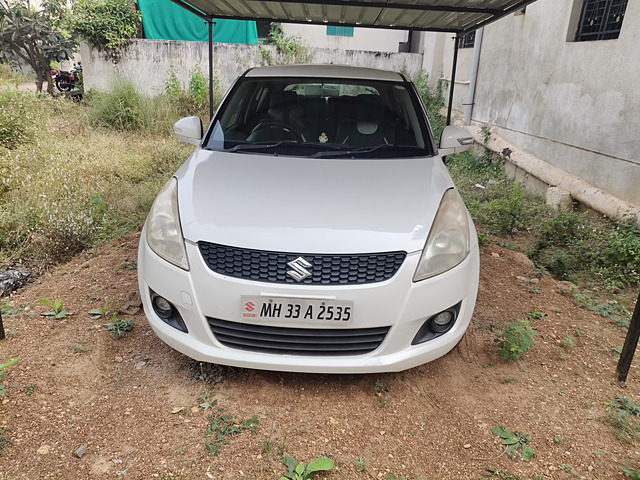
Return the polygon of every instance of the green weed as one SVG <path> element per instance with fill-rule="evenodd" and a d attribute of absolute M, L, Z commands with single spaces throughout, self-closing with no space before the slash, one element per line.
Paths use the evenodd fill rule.
<path fill-rule="evenodd" d="M 280 480 L 307 480 L 313 478 L 316 472 L 321 471 L 329 471 L 335 469 L 335 464 L 333 460 L 325 457 L 320 457 L 306 465 L 298 462 L 294 457 L 288 456 L 283 458 L 283 462 L 288 468 L 288 470 Z"/>
<path fill-rule="evenodd" d="M 5 397 L 6 395 L 6 386 L 2 383 L 1 383 L 4 379 L 6 374 L 7 373 L 2 370 L 4 370 L 11 366 L 16 364 L 20 359 L 21 358 L 17 357 L 3 364 L 0 364 L 0 397 Z"/>
<path fill-rule="evenodd" d="M 7 304 L 3 305 L 0 305 L 0 315 L 5 317 L 18 315 L 20 312 L 19 310 Z"/>
<path fill-rule="evenodd" d="M 616 326 L 626 328 L 629 326 L 629 322 L 631 318 L 631 314 L 625 307 L 614 301 L 610 301 L 602 303 L 596 298 L 592 292 L 586 290 L 581 293 L 575 293 L 574 297 L 578 304 L 583 308 L 591 311 L 604 318 L 608 319 Z"/>
<path fill-rule="evenodd" d="M 133 327 L 133 321 L 129 320 L 120 320 L 118 317 L 118 312 L 114 312 L 112 318 L 111 322 L 103 325 L 104 328 L 108 330 L 113 338 L 119 339 L 125 336 Z"/>
<path fill-rule="evenodd" d="M 640 480 L 640 470 L 633 469 L 622 465 L 621 465 L 617 467 L 624 473 L 626 477 L 630 478 L 633 480 Z"/>
<path fill-rule="evenodd" d="M 575 339 L 572 335 L 568 335 L 568 336 L 562 339 L 561 341 L 561 345 L 564 350 L 568 352 L 569 351 L 575 347 Z"/>
<path fill-rule="evenodd" d="M 571 474 L 572 475 L 577 478 L 581 477 L 579 473 L 570 465 L 566 464 L 560 464 L 559 469 Z"/>
<path fill-rule="evenodd" d="M 640 437 L 640 420 L 637 419 L 640 417 L 640 405 L 627 397 L 621 396 L 617 396 L 615 400 L 607 403 L 609 408 L 605 418 L 615 429 L 616 436 L 621 440 L 627 442 L 632 442 Z"/>
<path fill-rule="evenodd" d="M 504 332 L 499 335 L 494 341 L 496 342 L 498 349 L 497 353 L 505 360 L 517 361 L 521 355 L 530 350 L 535 344 L 535 338 L 538 334 L 532 327 L 529 319 L 524 319 L 513 323 L 507 323 Z"/>
<path fill-rule="evenodd" d="M 46 299 L 40 299 L 39 302 L 51 308 L 53 310 L 50 312 L 46 312 L 39 314 L 42 316 L 50 316 L 56 319 L 63 319 L 75 312 L 69 312 L 64 310 L 63 303 L 61 299 L 57 299 L 54 301 L 44 298 Z"/>
<path fill-rule="evenodd" d="M 229 415 L 225 414 L 225 408 L 220 406 L 217 411 L 211 414 L 209 418 L 209 425 L 205 435 L 207 438 L 206 447 L 210 454 L 217 456 L 221 453 L 221 449 L 223 445 L 230 443 L 230 438 L 239 434 L 248 429 L 253 436 L 255 434 L 259 425 L 259 421 L 257 415 L 247 420 L 239 420 Z M 212 406 L 218 402 L 213 401 Z"/>
<path fill-rule="evenodd" d="M 362 473 L 366 472 L 367 468 L 367 467 L 370 463 L 369 461 L 365 461 L 363 455 L 360 455 L 358 459 L 353 462 L 353 463 L 356 467 L 357 471 Z"/>
<path fill-rule="evenodd" d="M 105 319 L 108 312 L 108 309 L 109 301 L 107 300 L 106 299 L 104 307 L 100 309 L 93 309 L 89 311 L 88 312 L 88 313 L 91 317 L 91 319 L 96 320 L 105 317 Z"/>
<path fill-rule="evenodd" d="M 11 438 L 7 435 L 6 434 L 9 429 L 0 427 L 0 456 L 4 454 L 4 450 L 11 442 Z"/>
<path fill-rule="evenodd" d="M 528 445 L 532 439 L 531 435 L 521 432 L 513 432 L 501 426 L 496 426 L 491 429 L 492 433 L 502 439 L 502 445 L 506 445 L 505 453 L 512 460 L 516 458 L 518 452 L 520 452 L 523 460 L 528 463 L 535 455 L 534 450 Z"/>
<path fill-rule="evenodd" d="M 502 480 L 522 480 L 521 476 L 514 475 L 509 472 L 489 468 L 487 471 L 488 476 L 491 477 L 498 478 Z M 491 480 L 487 477 L 481 477 L 480 480 Z"/>

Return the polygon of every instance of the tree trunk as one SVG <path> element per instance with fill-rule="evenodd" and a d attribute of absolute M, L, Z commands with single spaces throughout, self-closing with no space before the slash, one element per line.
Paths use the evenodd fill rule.
<path fill-rule="evenodd" d="M 0 312 L 0 340 L 4 340 L 5 338 L 5 332 L 3 324 L 2 315 L 1 310 Z"/>
<path fill-rule="evenodd" d="M 54 87 L 53 80 L 50 67 L 47 65 L 45 69 L 45 71 L 47 79 L 47 93 L 51 95 L 52 97 L 54 94 Z"/>

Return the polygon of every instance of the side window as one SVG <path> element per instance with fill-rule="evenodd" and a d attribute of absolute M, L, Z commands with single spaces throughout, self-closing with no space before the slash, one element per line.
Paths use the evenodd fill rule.
<path fill-rule="evenodd" d="M 570 38 L 571 36 L 571 31 L 575 31 L 575 37 L 567 40 L 576 42 L 615 39 L 619 37 L 623 22 L 628 0 L 576 0 L 574 4 L 574 9 L 572 13 L 572 21 L 570 25 Z"/>
<path fill-rule="evenodd" d="M 458 48 L 462 49 L 465 48 L 473 48 L 475 44 L 475 40 L 476 32 L 474 31 L 466 34 L 465 34 L 459 38 L 458 42 Z"/>
<path fill-rule="evenodd" d="M 337 36 L 354 37 L 354 27 L 332 26 L 327 26 L 326 34 L 329 36 Z"/>

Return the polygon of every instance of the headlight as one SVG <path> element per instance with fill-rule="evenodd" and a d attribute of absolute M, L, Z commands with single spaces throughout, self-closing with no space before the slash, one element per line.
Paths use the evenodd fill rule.
<path fill-rule="evenodd" d="M 451 189 L 444 194 L 430 232 L 414 277 L 414 281 L 424 280 L 449 270 L 461 263 L 469 253 L 471 247 L 469 222 L 467 210 L 457 190 Z"/>
<path fill-rule="evenodd" d="M 185 246 L 180 224 L 177 195 L 177 178 L 171 178 L 165 185 L 157 197 L 147 218 L 146 239 L 149 246 L 154 252 L 165 260 L 185 270 L 189 269 Z"/>

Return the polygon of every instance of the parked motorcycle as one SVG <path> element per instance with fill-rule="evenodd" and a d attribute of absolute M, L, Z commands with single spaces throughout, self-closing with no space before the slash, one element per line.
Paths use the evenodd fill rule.
<path fill-rule="evenodd" d="M 74 67 L 71 71 L 53 70 L 51 72 L 57 89 L 61 92 L 68 92 L 72 90 L 79 84 L 81 80 L 82 70 L 82 66 L 81 62 L 78 62 L 77 66 L 74 62 Z"/>

